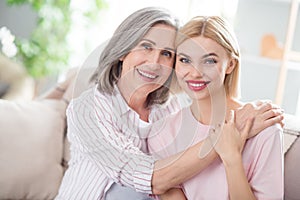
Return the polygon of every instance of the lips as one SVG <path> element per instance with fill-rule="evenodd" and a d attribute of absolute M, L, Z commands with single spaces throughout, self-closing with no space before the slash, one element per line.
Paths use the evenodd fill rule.
<path fill-rule="evenodd" d="M 200 91 L 207 87 L 207 85 L 211 82 L 209 81 L 198 81 L 190 80 L 185 82 L 187 83 L 187 84 L 189 88 L 193 91 Z"/>
<path fill-rule="evenodd" d="M 151 80 L 151 81 L 157 78 L 158 77 L 159 77 L 158 75 L 152 72 L 146 71 L 139 69 L 137 69 L 137 71 L 142 78 L 148 80 L 148 81 Z"/>

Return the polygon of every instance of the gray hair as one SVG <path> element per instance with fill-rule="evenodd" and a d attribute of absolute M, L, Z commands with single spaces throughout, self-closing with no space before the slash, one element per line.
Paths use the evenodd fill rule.
<path fill-rule="evenodd" d="M 173 16 L 170 12 L 166 10 L 161 8 L 151 7 L 146 7 L 135 12 L 126 18 L 119 26 L 115 31 L 112 37 L 100 55 L 99 64 L 96 70 L 92 76 L 90 81 L 94 82 L 98 84 L 98 91 L 106 93 L 111 94 L 113 93 L 114 85 L 118 79 L 121 73 L 122 67 L 122 63 L 119 59 L 124 56 L 125 56 L 133 49 L 149 30 L 152 27 L 157 24 L 165 24 L 174 27 L 177 31 L 179 26 L 179 22 L 177 18 Z M 161 104 L 165 102 L 168 98 L 169 92 L 169 88 L 172 77 L 172 74 L 164 85 L 158 89 L 149 94 L 147 98 L 147 105 L 150 106 L 156 103 Z"/>

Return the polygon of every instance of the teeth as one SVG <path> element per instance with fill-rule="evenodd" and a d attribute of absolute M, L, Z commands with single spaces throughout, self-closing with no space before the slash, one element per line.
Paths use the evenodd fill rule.
<path fill-rule="evenodd" d="M 151 79 L 155 79 L 157 76 L 152 75 L 139 70 L 138 71 L 141 75 Z"/>
<path fill-rule="evenodd" d="M 188 83 L 193 87 L 201 87 L 205 85 L 204 83 Z"/>

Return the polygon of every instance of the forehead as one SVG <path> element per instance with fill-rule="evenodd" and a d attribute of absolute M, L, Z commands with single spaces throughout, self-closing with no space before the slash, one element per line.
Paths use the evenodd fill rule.
<path fill-rule="evenodd" d="M 157 24 L 152 27 L 149 30 L 145 35 L 143 38 L 154 42 L 156 46 L 163 48 L 170 48 L 174 49 L 174 44 L 176 33 L 176 32 L 175 28 L 174 28 L 169 25 L 161 24 Z"/>
<path fill-rule="evenodd" d="M 181 53 L 186 54 L 192 57 L 206 54 L 214 52 L 215 53 L 218 55 L 221 55 L 226 54 L 226 53 L 223 47 L 212 39 L 201 36 L 196 36 L 198 37 L 195 37 L 187 39 L 177 47 L 177 53 L 179 54 Z"/>

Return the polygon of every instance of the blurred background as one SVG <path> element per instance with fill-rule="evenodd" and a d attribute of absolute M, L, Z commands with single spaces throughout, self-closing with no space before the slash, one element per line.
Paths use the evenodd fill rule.
<path fill-rule="evenodd" d="M 0 97 L 9 99 L 6 94 L 10 89 L 14 88 L 13 84 L 18 81 L 18 87 L 27 87 L 24 93 L 18 92 L 19 96 L 10 97 L 11 100 L 23 98 L 31 98 L 38 95 L 53 85 L 64 73 L 67 69 L 81 66 L 94 49 L 107 40 L 121 21 L 135 10 L 147 6 L 160 6 L 169 9 L 185 23 L 195 15 L 221 15 L 231 22 L 236 32 L 242 52 L 242 74 L 241 78 L 242 96 L 241 101 L 252 101 L 258 99 L 269 99 L 282 106 L 286 113 L 300 116 L 300 5 L 299 0 L 171 0 L 86 0 L 1 0 L 0 5 Z M 34 88 L 33 93 L 28 92 L 30 87 Z M 97 58 L 91 65 L 97 65 Z"/>

